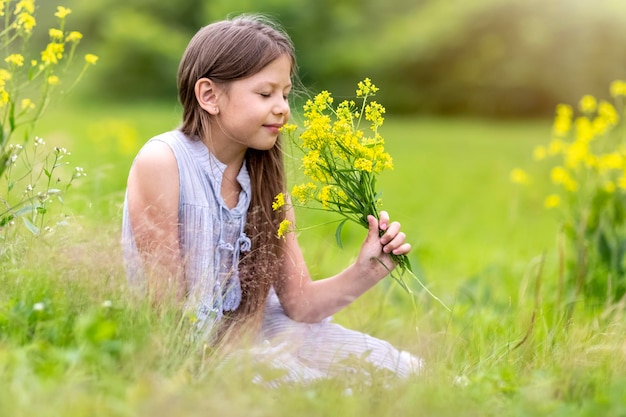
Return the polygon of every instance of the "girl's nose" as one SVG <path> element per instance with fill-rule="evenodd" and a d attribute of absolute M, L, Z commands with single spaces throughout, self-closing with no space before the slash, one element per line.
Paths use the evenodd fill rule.
<path fill-rule="evenodd" d="M 281 98 L 274 108 L 274 112 L 277 114 L 288 114 L 290 113 L 290 109 L 289 104 L 287 100 Z"/>

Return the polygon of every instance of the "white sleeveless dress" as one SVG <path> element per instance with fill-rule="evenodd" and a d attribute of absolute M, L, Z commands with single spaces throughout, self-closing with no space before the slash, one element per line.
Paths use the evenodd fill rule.
<path fill-rule="evenodd" d="M 243 231 L 251 193 L 250 179 L 244 163 L 237 178 L 242 188 L 237 206 L 231 209 L 226 206 L 220 194 L 222 176 L 225 166 L 211 154 L 202 142 L 188 138 L 181 131 L 175 130 L 154 137 L 150 141 L 161 141 L 170 146 L 177 161 L 180 181 L 179 218 L 179 239 L 182 256 L 186 259 L 185 274 L 189 295 L 185 305 L 194 312 L 204 332 L 208 334 L 225 312 L 235 310 L 241 301 L 241 290 L 236 266 L 242 251 L 250 250 L 250 241 Z M 250 348 L 254 355 L 268 365 L 285 371 L 280 382 L 307 382 L 357 371 L 367 373 L 366 369 L 376 368 L 392 372 L 400 377 L 407 377 L 421 371 L 423 365 L 421 360 L 405 351 L 399 351 L 387 342 L 357 331 L 350 330 L 331 322 L 330 318 L 314 324 L 293 321 L 285 313 L 275 292 L 271 289 L 266 306 L 258 345 Z M 122 234 L 123 253 L 129 282 L 132 287 L 145 290 L 145 281 L 128 214 L 127 198 L 124 204 Z M 363 361 L 361 370 L 355 368 L 359 361 Z"/>

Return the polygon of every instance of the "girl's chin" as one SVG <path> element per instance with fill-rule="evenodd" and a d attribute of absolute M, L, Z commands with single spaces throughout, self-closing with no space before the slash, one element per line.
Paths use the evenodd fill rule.
<path fill-rule="evenodd" d="M 250 149 L 253 149 L 259 151 L 268 151 L 275 147 L 275 143 L 276 145 L 277 140 L 272 140 L 274 141 L 264 143 L 262 144 L 257 144 L 249 146 Z"/>

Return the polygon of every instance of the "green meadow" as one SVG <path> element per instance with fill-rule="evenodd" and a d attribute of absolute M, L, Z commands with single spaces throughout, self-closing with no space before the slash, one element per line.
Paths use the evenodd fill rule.
<path fill-rule="evenodd" d="M 369 383 L 357 375 L 308 385 L 270 388 L 251 382 L 258 373 L 270 378 L 272 371 L 243 362 L 218 364 L 211 346 L 187 344 L 188 324 L 173 311 L 155 312 L 145 301 L 129 295 L 120 256 L 119 233 L 126 175 L 136 151 L 149 137 L 177 126 L 180 110 L 174 100 L 168 104 L 77 105 L 70 102 L 58 104 L 41 120 L 37 131 L 49 145 L 68 147 L 71 164 L 83 167 L 87 175 L 69 189 L 62 208 L 49 216 L 65 216 L 66 225 L 39 239 L 24 233 L 4 250 L 6 257 L 0 269 L 0 416 L 271 416 L 316 415 L 405 416 L 490 416 L 561 415 L 618 416 L 626 414 L 626 325 L 622 303 L 591 305 L 559 291 L 559 212 L 543 209 L 543 199 L 550 185 L 539 177 L 524 189 L 510 182 L 510 170 L 521 166 L 533 173 L 532 148 L 550 139 L 551 124 L 549 120 L 499 121 L 465 118 L 388 117 L 381 131 L 396 168 L 381 175 L 379 183 L 385 209 L 401 222 L 413 247 L 411 257 L 416 277 L 404 276 L 412 295 L 389 278 L 333 318 L 337 322 L 387 340 L 426 359 L 425 374 L 400 382 L 374 373 Z M 331 215 L 298 208 L 299 239 L 313 277 L 324 277 L 343 269 L 355 256 L 365 232 L 355 225 L 343 228 L 343 249 L 335 243 L 335 218 Z M 286 158 L 291 179 L 298 178 L 298 161 Z M 439 303 L 421 287 L 425 286 L 446 305 Z"/>

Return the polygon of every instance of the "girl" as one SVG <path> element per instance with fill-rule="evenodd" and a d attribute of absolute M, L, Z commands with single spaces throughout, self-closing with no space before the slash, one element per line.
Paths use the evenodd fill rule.
<path fill-rule="evenodd" d="M 181 301 L 197 318 L 201 330 L 213 340 L 227 328 L 244 324 L 256 324 L 257 339 L 266 342 L 254 349 L 261 357 L 272 352 L 271 365 L 285 369 L 284 381 L 309 381 L 356 369 L 345 360 L 354 356 L 368 362 L 370 366 L 405 377 L 420 370 L 422 361 L 406 352 L 398 351 L 388 343 L 330 322 L 329 317 L 346 306 L 387 275 L 393 267 L 389 254 L 406 254 L 410 249 L 398 222 L 391 222 L 387 213 L 382 211 L 379 219 L 369 215 L 369 231 L 355 262 L 337 275 L 323 280 L 311 280 L 295 234 L 290 232 L 284 240 L 276 238 L 276 228 L 284 216 L 295 223 L 293 209 L 282 215 L 272 210 L 273 197 L 286 189 L 279 131 L 290 117 L 288 98 L 296 72 L 294 48 L 287 34 L 261 17 L 241 16 L 204 27 L 191 40 L 182 58 L 178 73 L 179 98 L 183 107 L 183 122 L 180 128 L 152 138 L 139 152 L 129 173 L 123 220 L 123 244 L 128 276 L 131 283 L 142 288 L 159 304 L 170 298 Z"/>

